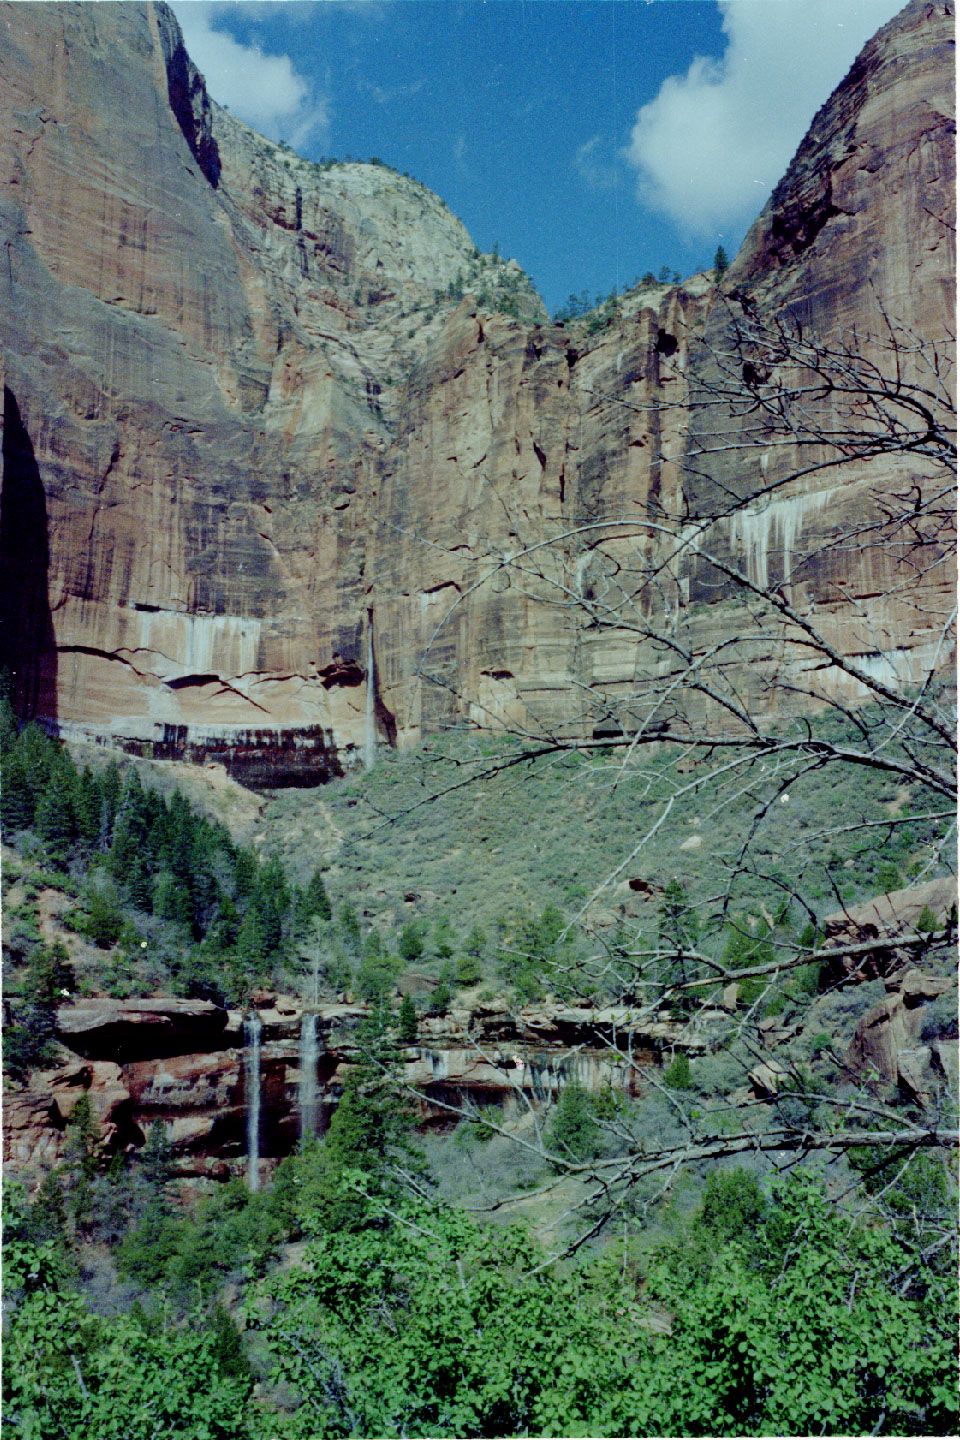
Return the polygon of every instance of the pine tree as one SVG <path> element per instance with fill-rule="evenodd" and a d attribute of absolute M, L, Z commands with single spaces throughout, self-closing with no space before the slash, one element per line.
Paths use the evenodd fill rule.
<path fill-rule="evenodd" d="M 8 694 L 0 694 L 0 755 L 5 756 L 12 752 L 18 736 L 18 727 L 15 715 Z"/>
<path fill-rule="evenodd" d="M 68 951 L 62 941 L 36 947 L 30 957 L 24 987 L 24 994 L 30 1002 L 54 1009 L 76 990 L 76 976 Z"/>
<path fill-rule="evenodd" d="M 398 948 L 401 958 L 409 963 L 417 960 L 422 956 L 424 949 L 423 925 L 416 921 L 410 921 L 403 927 L 398 944 Z"/>
<path fill-rule="evenodd" d="M 601 1133 L 596 1121 L 589 1096 L 577 1079 L 573 1079 L 563 1087 L 550 1129 L 550 1140 L 555 1150 L 567 1158 L 582 1160 L 597 1154 Z"/>
<path fill-rule="evenodd" d="M 100 784 L 89 768 L 85 767 L 77 782 L 75 798 L 75 809 L 77 830 L 81 839 L 91 844 L 96 841 L 99 833 L 102 802 L 103 798 Z"/>
<path fill-rule="evenodd" d="M 8 838 L 18 831 L 32 826 L 35 809 L 35 801 L 22 756 L 14 751 L 4 755 L 0 772 L 0 811 L 4 837 Z"/>
<path fill-rule="evenodd" d="M 39 837 L 48 848 L 48 853 L 55 859 L 64 859 L 75 832 L 73 766 L 58 761 L 51 769 L 49 778 L 37 805 L 34 821 L 34 826 Z"/>
<path fill-rule="evenodd" d="M 399 1012 L 398 1023 L 398 1037 L 403 1044 L 410 1044 L 416 1042 L 418 1031 L 418 1024 L 416 1008 L 411 995 L 405 994 L 402 1000 Z"/>
<path fill-rule="evenodd" d="M 306 887 L 304 893 L 306 914 L 308 918 L 316 916 L 323 920 L 328 921 L 332 919 L 332 909 L 321 872 L 317 868 Z"/>
<path fill-rule="evenodd" d="M 339 915 L 339 927 L 345 943 L 352 954 L 359 955 L 361 946 L 361 934 L 359 920 L 355 909 L 348 901 L 342 905 Z"/>

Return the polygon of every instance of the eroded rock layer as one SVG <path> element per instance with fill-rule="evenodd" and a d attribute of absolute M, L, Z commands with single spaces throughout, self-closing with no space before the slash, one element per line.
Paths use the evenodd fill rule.
<path fill-rule="evenodd" d="M 19 707 L 75 737 L 94 736 L 162 756 L 217 758 L 252 785 L 319 783 L 377 745 L 415 740 L 442 722 L 503 720 L 527 726 L 595 727 L 604 717 L 589 697 L 663 676 L 637 636 L 592 625 L 582 606 L 538 601 L 587 593 L 595 560 L 587 526 L 709 509 L 716 484 L 750 495 L 753 473 L 691 463 L 686 404 L 701 382 L 702 355 L 724 343 L 727 307 L 706 277 L 633 296 L 610 325 L 592 334 L 554 327 L 516 265 L 477 253 L 461 223 L 426 188 L 379 165 L 316 166 L 261 138 L 210 101 L 165 5 L 5 5 L 0 40 L 2 274 L 4 658 L 15 672 Z M 728 285 L 768 314 L 788 304 L 810 330 L 875 335 L 880 313 L 939 344 L 952 327 L 954 271 L 952 3 L 914 0 L 868 47 L 825 107 L 731 268 Z M 952 574 L 928 564 L 922 605 L 889 597 L 894 550 L 835 546 L 803 578 L 833 642 L 907 678 L 930 663 Z M 725 543 L 754 575 L 787 581 L 801 547 L 822 545 L 875 510 L 878 490 L 915 482 L 909 462 L 846 471 L 828 490 L 814 479 L 731 521 Z M 705 651 L 728 622 L 723 601 L 687 560 L 655 600 L 684 627 L 693 651 Z M 769 682 L 775 656 L 745 657 L 758 711 L 781 704 Z M 581 537 L 539 554 L 532 581 L 509 558 L 564 529 Z M 767 484 L 793 457 L 781 449 L 763 472 Z"/>
<path fill-rule="evenodd" d="M 104 1154 L 142 1145 L 151 1125 L 161 1121 L 180 1175 L 222 1178 L 247 1171 L 252 1086 L 259 1090 L 259 1157 L 267 1169 L 296 1147 L 307 1113 L 318 1134 L 325 1131 L 349 1073 L 360 1057 L 355 1031 L 369 1009 L 361 1004 L 330 1004 L 305 1010 L 301 1002 L 275 996 L 260 996 L 258 1085 L 250 1066 L 242 1015 L 196 1000 L 80 1000 L 59 1009 L 56 1030 L 65 1050 L 59 1067 L 32 1074 L 27 1084 L 6 1097 L 3 1158 L 15 1171 L 38 1172 L 58 1162 L 68 1141 L 67 1124 L 77 1100 L 88 1093 Z M 498 1002 L 421 1020 L 417 1043 L 403 1047 L 397 1064 L 404 1083 L 420 1092 L 419 1119 L 422 1125 L 454 1126 L 464 1104 L 495 1104 L 507 1115 L 557 1096 L 560 1086 L 574 1078 L 593 1093 L 611 1085 L 634 1096 L 642 1091 L 644 1070 L 676 1045 L 696 1056 L 707 1047 L 711 1021 L 723 1020 L 722 1012 L 704 1011 L 699 1026 L 685 1028 L 665 1015 L 638 1024 L 625 1009 L 528 1007 L 517 1013 Z M 308 1020 L 315 1038 L 308 1053 L 301 1043 Z M 308 1054 L 311 1073 L 308 1093 L 304 1068 Z"/>

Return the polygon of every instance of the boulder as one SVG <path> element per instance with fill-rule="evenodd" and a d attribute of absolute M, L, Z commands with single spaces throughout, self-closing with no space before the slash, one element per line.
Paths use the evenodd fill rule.
<path fill-rule="evenodd" d="M 888 1082 L 900 1084 L 921 1106 L 927 1104 L 937 1084 L 937 1068 L 945 1069 L 940 1050 L 950 1053 L 948 1042 L 939 1042 L 935 1061 L 931 1046 L 920 1045 L 925 1005 L 950 991 L 956 985 L 953 980 L 910 970 L 891 977 L 887 983 L 888 994 L 884 1000 L 866 1012 L 858 1024 L 847 1053 L 846 1062 L 859 1075 L 879 1077 Z"/>
<path fill-rule="evenodd" d="M 3 1111 L 3 1158 L 13 1171 L 35 1171 L 53 1168 L 62 1161 L 68 1136 L 67 1125 L 76 1105 L 84 1095 L 89 1096 L 92 1114 L 98 1129 L 98 1148 L 106 1152 L 136 1138 L 132 1120 L 131 1098 L 120 1067 L 110 1062 L 85 1063 L 74 1061 L 57 1068 L 32 1074 L 26 1087 L 5 1092 Z"/>
<path fill-rule="evenodd" d="M 790 1072 L 775 1061 L 763 1061 L 748 1073 L 748 1078 L 755 1094 L 758 1098 L 769 1098 L 777 1095 Z"/>
<path fill-rule="evenodd" d="M 957 884 L 954 877 L 942 877 L 878 896 L 825 917 L 823 924 L 826 946 L 838 947 L 915 932 L 917 922 L 925 909 L 931 913 L 939 927 L 946 928 L 957 904 Z M 854 975 L 863 979 L 872 979 L 898 970 L 910 956 L 911 947 L 906 945 L 895 949 L 886 948 L 851 956 L 838 957 L 829 963 L 829 982 L 838 983 Z"/>

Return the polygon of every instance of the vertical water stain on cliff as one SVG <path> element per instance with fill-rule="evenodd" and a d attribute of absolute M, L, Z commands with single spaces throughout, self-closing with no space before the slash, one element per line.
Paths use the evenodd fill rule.
<path fill-rule="evenodd" d="M 57 658 L 48 592 L 49 538 L 46 499 L 34 450 L 13 392 L 4 385 L 2 456 L 3 472 L 0 493 L 0 667 L 9 668 L 13 680 L 12 701 L 17 712 L 25 718 L 56 720 Z"/>

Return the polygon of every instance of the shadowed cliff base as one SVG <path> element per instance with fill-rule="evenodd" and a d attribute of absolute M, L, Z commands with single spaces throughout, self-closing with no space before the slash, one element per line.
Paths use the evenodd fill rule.
<path fill-rule="evenodd" d="M 17 713 L 26 719 L 56 720 L 57 657 L 48 592 L 49 542 L 46 499 L 34 450 L 13 391 L 4 385 L 2 457 L 3 475 L 0 496 L 0 669 L 9 669 L 12 679 L 11 699 Z"/>

